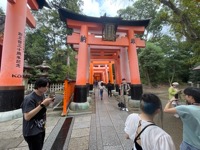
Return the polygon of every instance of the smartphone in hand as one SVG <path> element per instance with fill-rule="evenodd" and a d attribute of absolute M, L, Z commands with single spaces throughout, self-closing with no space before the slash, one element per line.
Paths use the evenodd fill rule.
<path fill-rule="evenodd" d="M 49 96 L 50 99 L 51 97 L 53 102 L 55 99 L 55 93 L 50 93 Z"/>

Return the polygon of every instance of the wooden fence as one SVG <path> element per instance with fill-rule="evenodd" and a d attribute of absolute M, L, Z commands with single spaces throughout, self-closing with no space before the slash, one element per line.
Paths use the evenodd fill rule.
<path fill-rule="evenodd" d="M 64 89 L 64 83 L 60 83 L 58 84 L 51 84 L 49 88 L 49 91 L 52 92 L 59 91 L 63 91 Z M 28 84 L 27 89 L 27 90 L 32 91 L 34 88 L 34 84 Z"/>

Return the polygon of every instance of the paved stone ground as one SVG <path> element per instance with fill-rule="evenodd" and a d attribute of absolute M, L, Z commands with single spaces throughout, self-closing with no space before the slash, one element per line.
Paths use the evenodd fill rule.
<path fill-rule="evenodd" d="M 98 95 L 98 90 L 92 100 L 90 109 L 92 113 L 79 115 L 74 115 L 73 120 L 64 145 L 64 148 L 59 149 L 72 150 L 130 150 L 132 146 L 132 141 L 125 139 L 124 134 L 124 123 L 128 115 L 133 112 L 139 112 L 139 109 L 132 109 L 128 112 L 124 111 L 120 111 L 117 105 L 118 101 L 114 97 L 108 98 L 106 92 L 104 92 L 104 99 L 101 101 Z M 22 133 L 22 117 L 17 119 L 0 123 L 0 150 L 28 150 L 27 145 L 23 138 Z M 48 108 L 46 140 L 44 146 L 44 150 L 50 150 L 50 148 L 57 135 L 62 124 L 66 117 L 60 117 L 61 111 L 59 110 L 55 111 L 54 112 L 52 108 Z M 182 140 L 182 124 L 180 120 L 176 118 L 172 115 L 164 114 L 163 125 L 164 130 L 169 133 L 172 137 L 178 150 L 180 144 Z M 167 97 L 166 88 L 160 89 L 154 89 L 144 89 L 144 92 L 151 92 L 155 93 L 162 99 L 163 105 L 167 102 Z M 161 124 L 158 118 L 154 121 L 159 125 Z"/>

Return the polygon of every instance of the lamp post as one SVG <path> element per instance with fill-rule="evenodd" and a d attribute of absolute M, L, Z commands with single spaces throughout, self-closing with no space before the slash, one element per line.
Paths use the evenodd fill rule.
<path fill-rule="evenodd" d="M 47 78 L 48 76 L 48 71 L 50 68 L 50 66 L 48 66 L 45 60 L 44 60 L 42 64 L 34 67 L 40 70 L 40 74 L 39 72 L 38 76 L 41 77 Z"/>

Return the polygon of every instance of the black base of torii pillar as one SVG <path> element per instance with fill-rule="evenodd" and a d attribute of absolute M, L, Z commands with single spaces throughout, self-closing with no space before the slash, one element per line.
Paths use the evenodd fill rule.
<path fill-rule="evenodd" d="M 142 84 L 132 84 L 130 85 L 131 89 L 131 99 L 134 100 L 140 100 L 143 93 L 143 91 Z"/>
<path fill-rule="evenodd" d="M 15 110 L 20 108 L 22 103 L 24 99 L 24 86 L 0 86 L 0 112 L 3 112 Z"/>

